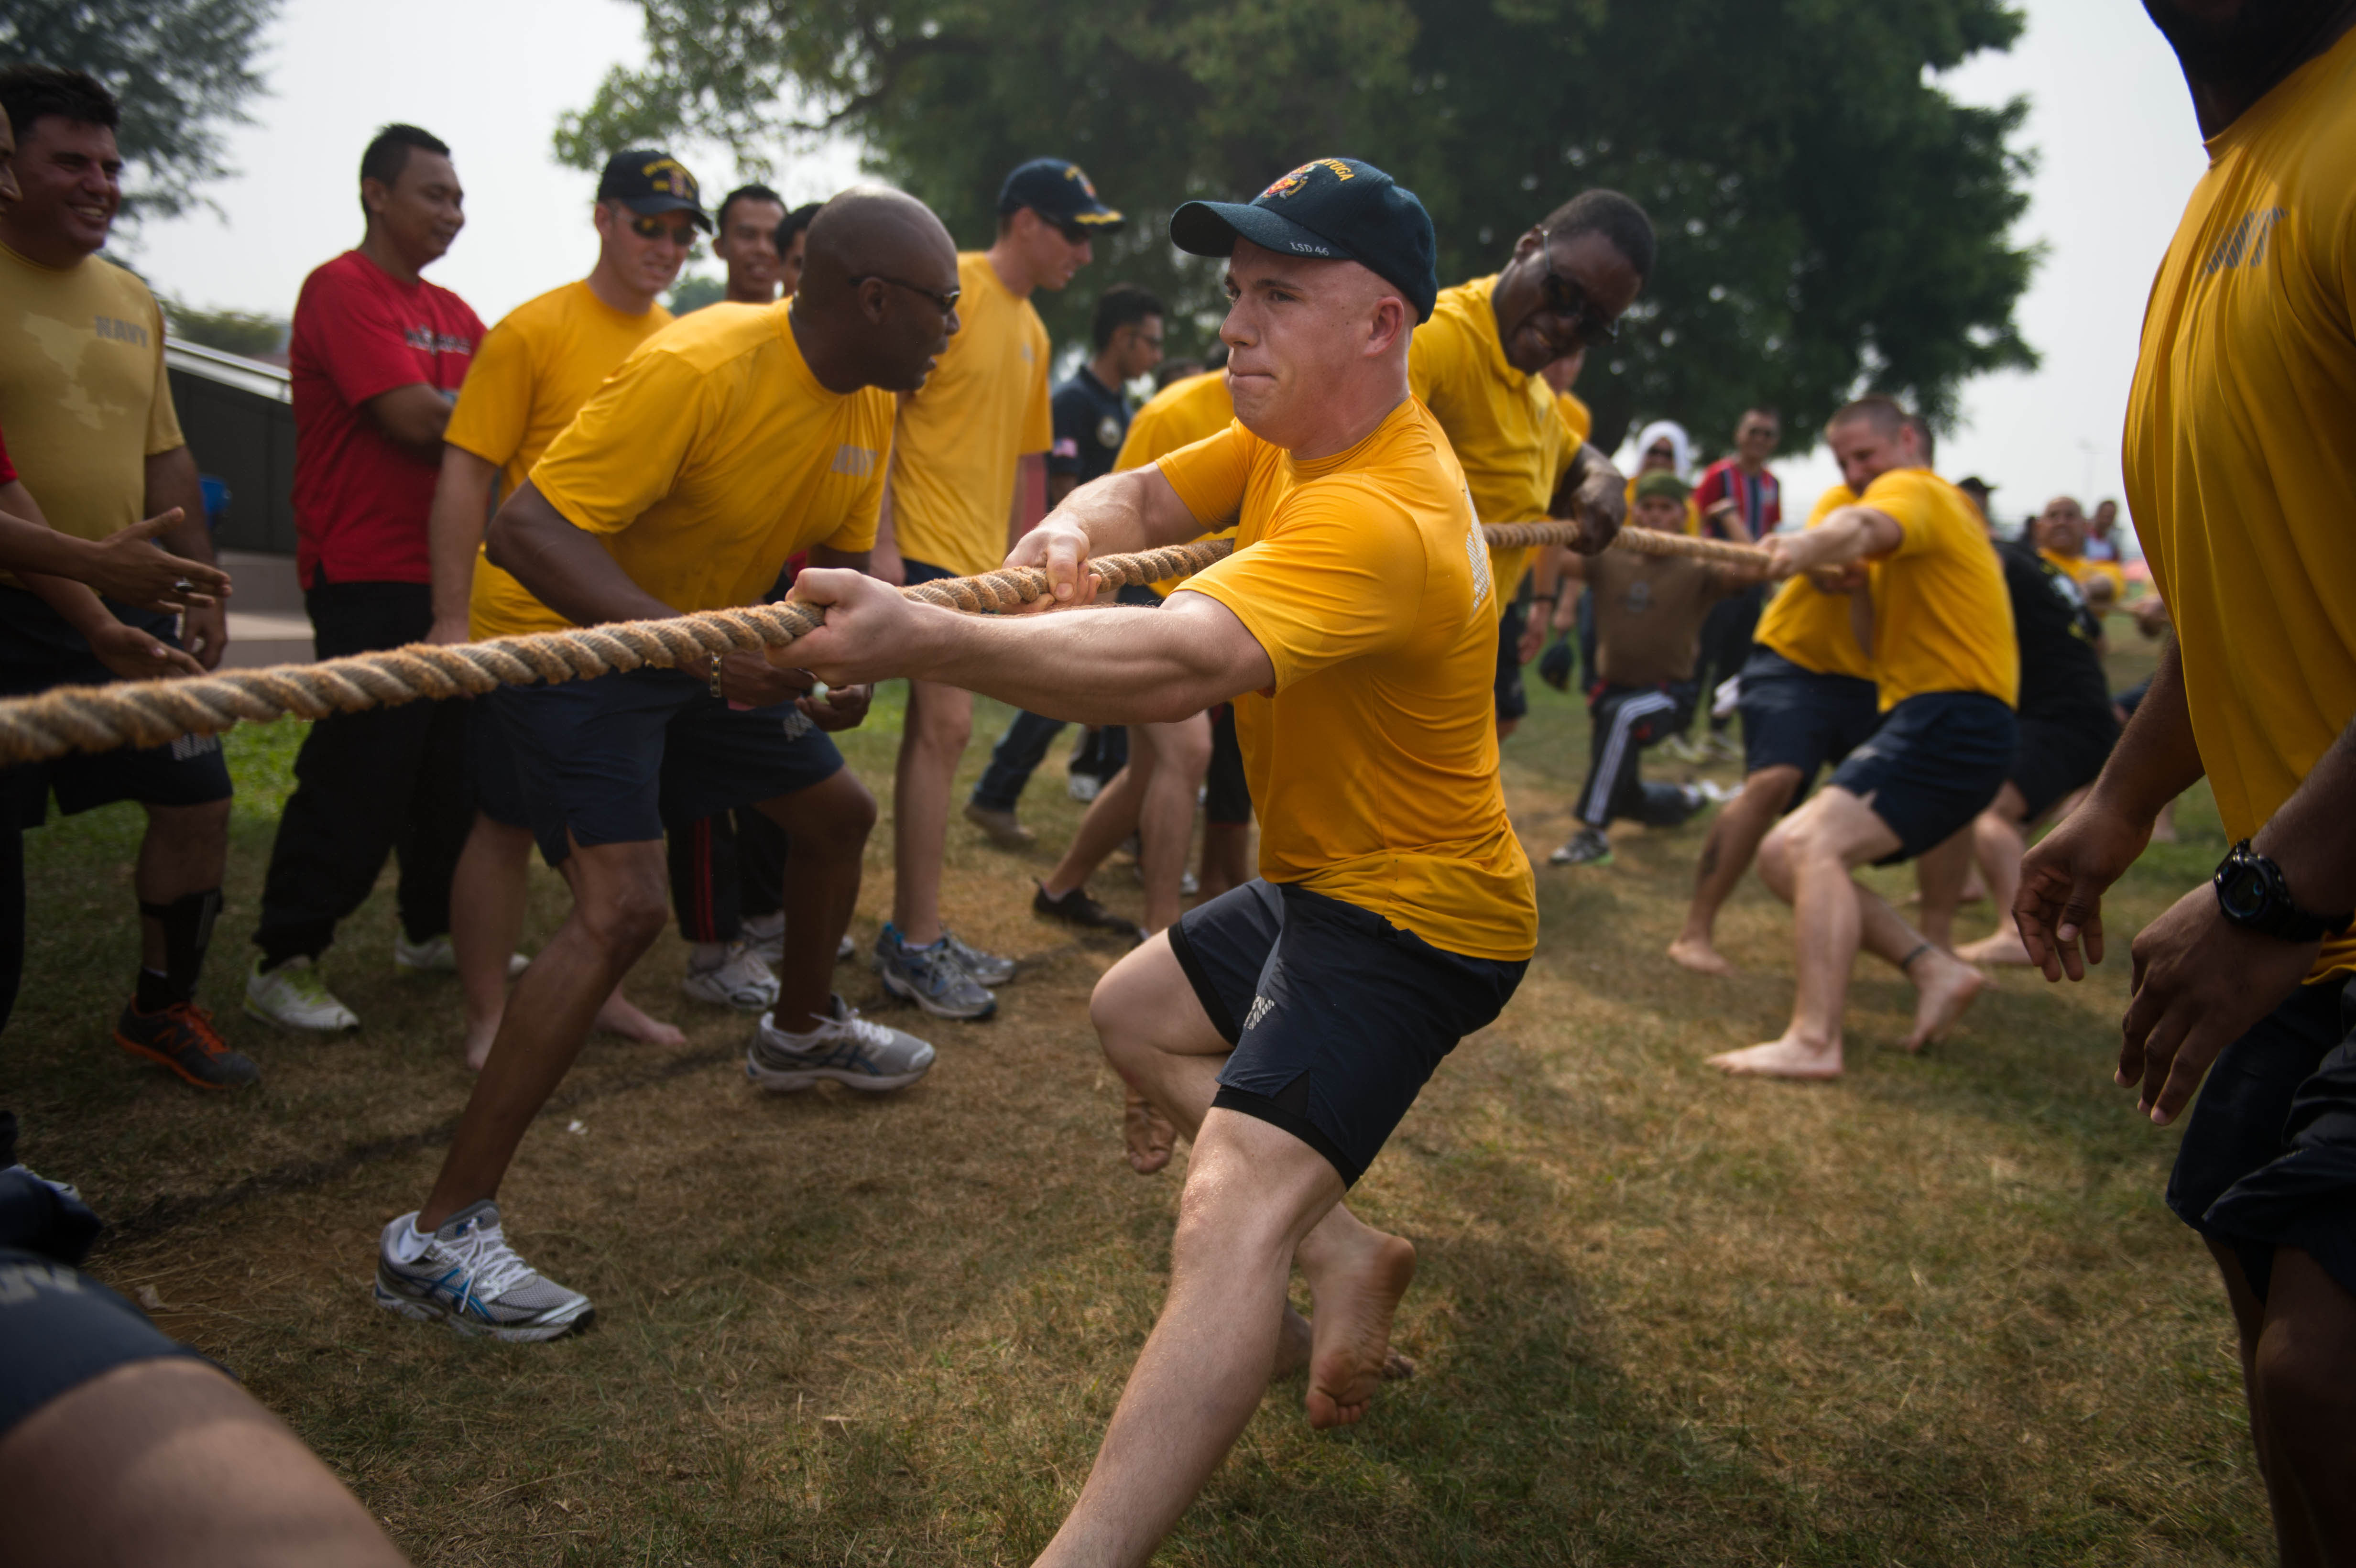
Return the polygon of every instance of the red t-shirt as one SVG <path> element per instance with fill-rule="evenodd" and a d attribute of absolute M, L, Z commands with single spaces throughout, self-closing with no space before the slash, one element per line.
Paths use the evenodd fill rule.
<path fill-rule="evenodd" d="M 298 575 L 307 590 L 323 572 L 329 581 L 431 581 L 428 521 L 439 464 L 396 446 L 361 407 L 368 399 L 419 381 L 455 398 L 485 327 L 459 296 L 427 282 L 403 285 L 355 250 L 319 266 L 305 280 L 293 316 L 289 358 L 297 439 L 294 486 Z"/>
<path fill-rule="evenodd" d="M 0 440 L 0 485 L 14 482 L 17 477 L 17 474 L 9 460 L 5 444 L 5 440 Z"/>
<path fill-rule="evenodd" d="M 1694 498 L 1697 508 L 1706 518 L 1709 508 L 1721 499 L 1732 498 L 1753 539 L 1760 539 L 1781 525 L 1780 484 L 1770 470 L 1754 476 L 1745 474 L 1735 458 L 1726 458 L 1713 464 L 1705 471 L 1696 487 Z"/>

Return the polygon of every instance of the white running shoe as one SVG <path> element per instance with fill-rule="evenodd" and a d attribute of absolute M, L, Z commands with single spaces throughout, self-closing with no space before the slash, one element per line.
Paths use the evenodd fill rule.
<path fill-rule="evenodd" d="M 1102 781 L 1094 775 L 1082 773 L 1072 773 L 1067 775 L 1067 792 L 1071 798 L 1081 803 L 1091 803 L 1101 790 Z"/>
<path fill-rule="evenodd" d="M 557 1338 L 584 1322 L 593 1313 L 590 1299 L 539 1275 L 506 1243 L 497 1203 L 486 1199 L 457 1211 L 426 1238 L 417 1254 L 405 1262 L 401 1253 L 414 1245 L 416 1212 L 397 1217 L 382 1232 L 373 1295 L 377 1306 L 414 1320 L 444 1323 L 460 1334 L 530 1343 Z"/>
<path fill-rule="evenodd" d="M 359 1028 L 358 1017 L 327 989 L 309 957 L 297 955 L 265 974 L 257 956 L 248 973 L 243 1010 L 252 1017 L 286 1028 L 322 1032 L 339 1032 Z"/>
<path fill-rule="evenodd" d="M 422 943 L 412 943 L 403 933 L 397 932 L 394 951 L 395 972 L 403 975 L 428 973 L 455 973 L 457 966 L 451 937 L 446 933 Z M 509 979 L 519 976 L 528 966 L 530 959 L 520 954 L 510 954 L 508 971 Z"/>
<path fill-rule="evenodd" d="M 833 1017 L 808 1033 L 793 1034 L 776 1029 L 772 1014 L 764 1013 L 746 1055 L 745 1075 L 756 1085 L 771 1092 L 794 1092 L 812 1086 L 821 1079 L 830 1079 L 862 1093 L 881 1093 L 906 1086 L 923 1077 L 936 1060 L 935 1048 L 910 1034 L 867 1019 L 838 996 L 831 999 Z"/>
<path fill-rule="evenodd" d="M 774 970 L 783 960 L 785 928 L 785 915 L 780 912 L 770 915 L 746 918 L 740 923 L 740 940 L 748 950 Z"/>
<path fill-rule="evenodd" d="M 763 1012 L 774 1006 L 778 997 L 778 982 L 766 963 L 743 942 L 731 945 L 723 961 L 709 970 L 691 970 L 681 981 L 681 991 L 691 999 L 744 1011 Z"/>

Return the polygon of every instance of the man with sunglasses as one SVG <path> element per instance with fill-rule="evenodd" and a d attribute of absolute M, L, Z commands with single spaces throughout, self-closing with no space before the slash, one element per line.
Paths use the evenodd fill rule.
<path fill-rule="evenodd" d="M 911 583 L 991 571 L 1047 510 L 1047 453 L 1052 442 L 1048 335 L 1028 296 L 1036 289 L 1061 290 L 1092 257 L 1091 239 L 1119 230 L 1122 215 L 1100 201 L 1086 174 L 1066 160 L 1040 157 L 1016 167 L 1001 187 L 997 235 L 990 250 L 959 254 L 956 287 L 938 290 L 888 279 L 895 289 L 928 299 L 942 315 L 960 314 L 963 325 L 921 392 L 902 397 L 874 560 L 878 577 Z M 936 1016 L 975 1020 L 996 1010 L 992 987 L 1013 977 L 1013 960 L 971 948 L 945 928 L 939 910 L 943 859 L 957 766 L 971 737 L 972 693 L 945 681 L 911 682 L 895 779 L 893 913 L 878 938 L 872 963 L 888 989 Z"/>
<path fill-rule="evenodd" d="M 1569 427 L 1544 371 L 1548 365 L 1615 335 L 1617 318 L 1635 300 L 1655 257 L 1655 234 L 1642 208 L 1614 191 L 1592 190 L 1573 198 L 1521 237 L 1501 272 L 1441 291 L 1431 316 L 1414 330 L 1409 359 L 1410 389 L 1440 421 L 1464 469 L 1476 512 L 1484 523 L 1529 522 L 1554 517 L 1580 518 L 1596 549 L 1616 530 L 1626 507 L 1623 481 L 1606 456 Z M 1519 592 L 1532 550 L 1492 547 L 1490 563 L 1499 622 L 1494 694 L 1499 733 L 1508 735 L 1526 709 L 1519 672 L 1544 636 L 1544 621 L 1526 631 L 1527 604 Z"/>

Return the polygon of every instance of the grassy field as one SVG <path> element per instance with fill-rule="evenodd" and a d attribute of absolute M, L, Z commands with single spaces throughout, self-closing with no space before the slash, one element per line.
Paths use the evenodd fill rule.
<path fill-rule="evenodd" d="M 389 885 L 350 925 L 326 970 L 368 1027 L 337 1042 L 279 1034 L 237 1012 L 263 861 L 300 728 L 287 723 L 232 739 L 241 796 L 230 883 L 207 996 L 266 1074 L 259 1093 L 202 1099 L 107 1043 L 134 959 L 128 920 L 136 815 L 122 807 L 33 834 L 29 976 L 0 1062 L 0 1100 L 24 1115 L 29 1164 L 78 1183 L 117 1227 L 92 1265 L 287 1417 L 422 1564 L 1022 1563 L 1044 1543 L 1073 1498 L 1162 1293 L 1178 1173 L 1141 1180 L 1119 1162 L 1118 1084 L 1095 1051 L 1084 1000 L 1116 953 L 1033 921 L 1027 879 L 1045 866 L 952 833 L 949 920 L 973 941 L 1027 959 L 993 1021 L 921 1028 L 942 1050 L 931 1077 L 898 1097 L 759 1096 L 737 1068 L 748 1023 L 678 996 L 684 948 L 668 937 L 633 976 L 633 993 L 691 1036 L 678 1051 L 599 1040 L 525 1146 L 501 1199 L 528 1258 L 598 1303 L 592 1333 L 538 1348 L 467 1342 L 373 1309 L 367 1295 L 378 1228 L 422 1200 L 466 1092 L 453 983 L 394 977 Z M 1357 1192 L 1367 1218 L 1416 1240 L 1423 1264 L 1398 1332 L 1423 1369 L 1345 1434 L 1312 1435 L 1294 1383 L 1280 1385 L 1160 1559 L 1171 1564 L 2043 1564 L 2255 1563 L 2271 1552 L 2221 1296 L 2199 1245 L 2158 1202 L 2173 1147 L 2108 1080 L 2125 981 L 2123 955 L 2080 988 L 2006 974 L 1949 1043 L 1918 1058 L 1895 1049 L 1911 1012 L 1903 982 L 1867 959 L 1852 997 L 1849 1076 L 1821 1087 L 1722 1081 L 1701 1059 L 1778 1030 L 1791 998 L 1786 917 L 1753 880 L 1728 911 L 1723 935 L 1742 976 L 1704 981 L 1665 960 L 1701 833 L 1621 831 L 1612 868 L 1539 870 L 1543 945 L 1505 1019 L 1459 1048 Z M 1536 713 L 1506 750 L 1511 805 L 1535 859 L 1563 837 L 1585 753 L 1584 710 L 1532 681 Z M 2113 900 L 2113 929 L 2131 932 L 2208 872 L 2222 845 L 2205 790 L 2183 805 L 2184 843 L 2151 851 Z M 1059 846 L 1076 815 L 1052 761 L 1025 804 L 1045 843 Z M 864 778 L 888 782 L 897 710 L 887 706 L 849 748 Z M 881 827 L 854 934 L 872 942 L 889 896 Z M 562 916 L 562 892 L 542 878 L 532 940 Z M 1101 895 L 1137 909 L 1124 866 L 1099 875 Z M 862 965 L 841 977 L 859 1006 L 884 1005 Z M 2120 622 L 2122 680 L 2149 657 Z"/>

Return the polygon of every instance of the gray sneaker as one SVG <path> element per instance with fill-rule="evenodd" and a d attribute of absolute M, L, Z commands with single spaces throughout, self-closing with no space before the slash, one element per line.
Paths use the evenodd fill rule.
<path fill-rule="evenodd" d="M 681 992 L 693 1000 L 744 1011 L 761 1012 L 774 1006 L 778 997 L 778 981 L 764 961 L 746 944 L 739 942 L 729 948 L 721 963 L 708 969 L 691 969 L 681 980 Z"/>
<path fill-rule="evenodd" d="M 775 1028 L 773 1014 L 764 1013 L 746 1057 L 745 1074 L 757 1087 L 773 1092 L 795 1092 L 829 1078 L 860 1093 L 879 1093 L 905 1087 L 923 1077 L 936 1060 L 933 1046 L 905 1032 L 868 1020 L 838 996 L 832 998 L 832 1018 L 808 1033 L 791 1034 Z"/>
<path fill-rule="evenodd" d="M 506 1243 L 497 1202 L 486 1199 L 459 1211 L 434 1231 L 420 1256 L 404 1264 L 394 1252 L 394 1236 L 413 1227 L 414 1211 L 392 1221 L 382 1233 L 373 1296 L 377 1305 L 411 1319 L 444 1323 L 458 1333 L 516 1342 L 541 1341 L 556 1338 L 581 1325 L 593 1313 L 589 1298 L 538 1275 Z"/>
<path fill-rule="evenodd" d="M 949 953 L 976 980 L 988 987 L 995 987 L 1008 983 L 1015 976 L 1018 965 L 1013 958 L 987 953 L 971 947 L 944 926 L 943 940 Z"/>
<path fill-rule="evenodd" d="M 906 945 L 894 926 L 887 922 L 877 940 L 871 964 L 888 991 L 939 1017 L 968 1019 L 984 1019 L 995 1011 L 996 998 L 955 955 L 946 941 L 922 948 Z"/>

